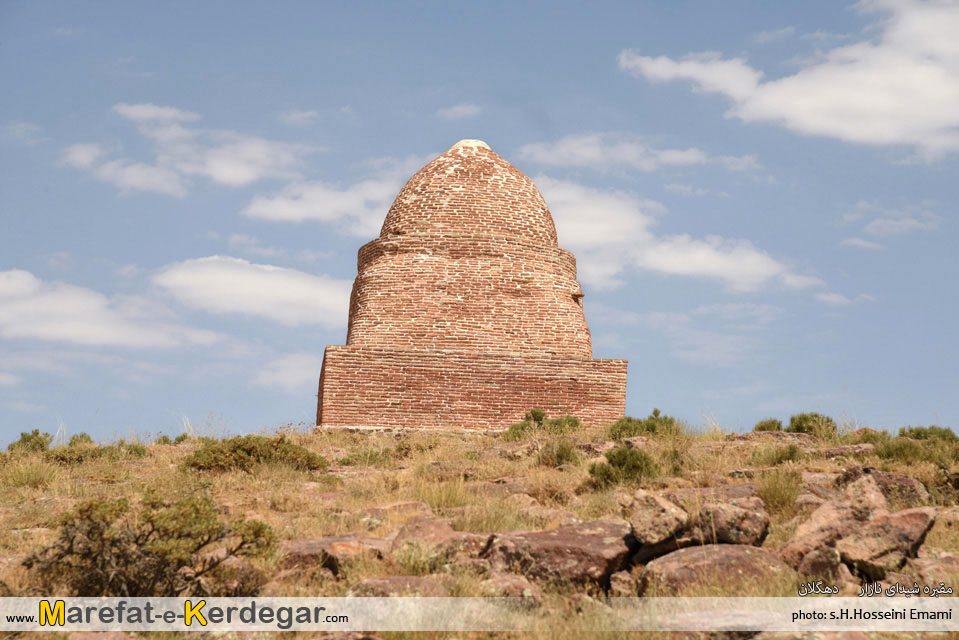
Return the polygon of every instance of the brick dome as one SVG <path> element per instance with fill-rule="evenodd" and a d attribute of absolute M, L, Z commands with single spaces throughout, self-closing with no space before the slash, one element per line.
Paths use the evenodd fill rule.
<path fill-rule="evenodd" d="M 388 213 L 380 237 L 416 234 L 478 235 L 489 238 L 493 237 L 556 246 L 556 231 L 551 215 L 541 194 L 529 178 L 479 140 L 462 140 L 417 172 L 401 190 Z"/>
<path fill-rule="evenodd" d="M 384 346 L 409 350 L 449 350 L 488 353 L 558 355 L 581 359 L 591 359 L 590 336 L 582 306 L 574 255 L 557 246 L 555 226 L 545 202 L 531 180 L 480 141 L 463 140 L 419 170 L 401 190 L 387 216 L 380 237 L 360 249 L 350 311 L 347 345 Z"/>

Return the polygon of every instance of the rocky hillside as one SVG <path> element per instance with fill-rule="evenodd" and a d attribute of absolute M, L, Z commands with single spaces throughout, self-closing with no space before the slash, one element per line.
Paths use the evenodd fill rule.
<path fill-rule="evenodd" d="M 548 419 L 535 412 L 505 433 L 354 432 L 285 426 L 274 433 L 230 439 L 196 438 L 98 445 L 77 436 L 71 445 L 51 448 L 42 434 L 25 434 L 0 461 L 0 579 L 7 594 L 154 595 L 508 595 L 525 597 L 543 617 L 543 633 L 556 638 L 583 637 L 591 616 L 609 596 L 704 595 L 795 596 L 801 584 L 818 580 L 855 596 L 864 582 L 959 585 L 959 444 L 946 432 L 914 431 L 896 438 L 867 429 L 805 429 L 726 434 L 715 428 L 698 432 L 657 413 L 644 420 L 628 419 L 605 429 L 583 429 L 574 419 Z M 99 576 L 91 549 L 106 537 L 113 540 L 120 575 Z M 166 553 L 136 541 L 150 523 L 167 538 Z M 192 547 L 201 528 L 211 544 Z M 168 574 L 157 575 L 157 565 L 170 566 Z"/>

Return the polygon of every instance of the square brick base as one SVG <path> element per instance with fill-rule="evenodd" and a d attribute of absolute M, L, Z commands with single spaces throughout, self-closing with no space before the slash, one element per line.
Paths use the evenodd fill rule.
<path fill-rule="evenodd" d="M 577 416 L 586 424 L 606 424 L 624 416 L 627 369 L 626 360 L 580 360 L 557 357 L 523 357 L 504 355 L 481 355 L 445 352 L 401 351 L 365 347 L 329 346 L 325 352 L 319 387 L 317 426 L 329 427 L 498 430 L 519 421 L 530 408 L 542 408 L 551 416 L 567 414 Z"/>

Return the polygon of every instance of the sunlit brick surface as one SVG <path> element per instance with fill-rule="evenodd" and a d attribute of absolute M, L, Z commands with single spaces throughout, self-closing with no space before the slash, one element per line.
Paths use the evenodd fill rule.
<path fill-rule="evenodd" d="M 351 299 L 347 345 L 327 348 L 320 381 L 317 423 L 324 426 L 502 429 L 533 406 L 577 415 L 589 422 L 611 421 L 622 415 L 625 408 L 626 361 L 591 359 L 590 337 L 582 307 L 582 291 L 576 277 L 575 257 L 557 245 L 555 226 L 545 202 L 529 178 L 479 141 L 462 141 L 421 169 L 403 187 L 389 211 L 379 237 L 359 249 L 358 272 Z"/>

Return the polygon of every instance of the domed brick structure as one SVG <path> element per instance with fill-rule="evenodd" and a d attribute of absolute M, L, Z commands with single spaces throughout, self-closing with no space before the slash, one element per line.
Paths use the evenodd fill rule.
<path fill-rule="evenodd" d="M 531 180 L 480 141 L 464 139 L 421 169 L 403 187 L 389 211 L 379 237 L 359 249 L 358 273 L 352 292 L 346 346 L 327 346 L 320 379 L 317 425 L 346 427 L 498 429 L 518 420 L 529 408 L 542 407 L 549 415 L 572 414 L 591 424 L 612 421 L 625 413 L 626 360 L 593 360 L 573 254 L 558 247 L 555 226 L 545 201 Z"/>

